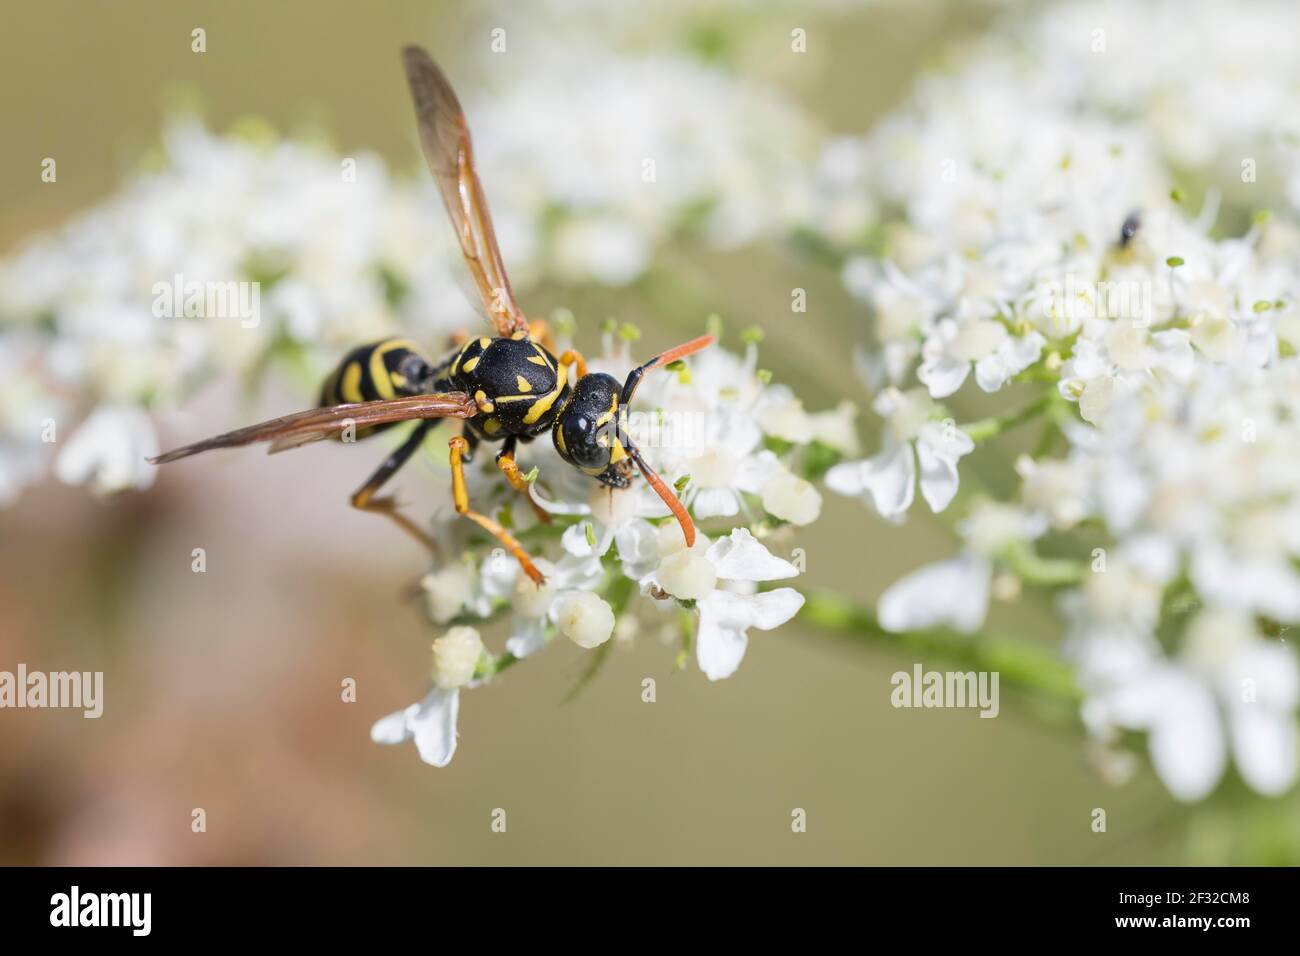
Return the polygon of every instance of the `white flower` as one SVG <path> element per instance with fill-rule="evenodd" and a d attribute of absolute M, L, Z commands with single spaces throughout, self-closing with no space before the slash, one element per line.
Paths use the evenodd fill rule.
<path fill-rule="evenodd" d="M 1295 296 L 1300 235 L 1287 215 L 1259 221 L 1240 236 L 1216 237 L 1298 175 L 1282 174 L 1244 194 L 1228 167 L 1298 168 L 1293 121 L 1279 140 L 1274 111 L 1300 75 L 1277 26 L 1297 22 L 1294 6 L 1262 0 L 1237 16 L 1206 0 L 1156 2 L 1117 9 L 1083 0 L 1053 5 L 1034 18 L 1009 17 L 949 70 L 920 80 L 909 102 L 860 140 L 836 143 L 837 165 L 851 174 L 818 181 L 823 192 L 873 192 L 888 260 L 863 257 L 861 237 L 827 227 L 821 238 L 843 254 L 842 281 L 856 299 L 873 304 L 874 343 L 863 364 L 872 389 L 918 379 L 929 394 L 881 392 L 886 438 L 876 458 L 842 463 L 827 474 L 828 488 L 869 499 L 884 516 L 900 516 L 912 502 L 918 462 L 924 492 L 926 431 L 940 427 L 929 399 L 954 395 L 971 375 L 988 392 L 1019 378 L 1043 397 L 1034 453 L 1015 464 L 1024 482 L 1006 514 L 971 514 L 958 555 L 908 574 L 885 592 L 877 610 L 885 627 L 974 629 L 984 619 L 990 594 L 1010 595 L 1040 567 L 1022 542 L 1047 526 L 1064 533 L 1089 523 L 1070 557 L 1091 571 L 1059 603 L 1069 626 L 1068 647 L 1100 748 L 1113 748 L 1118 727 L 1146 730 L 1160 776 L 1180 799 L 1200 799 L 1219 779 L 1230 749 L 1250 787 L 1275 794 L 1295 779 L 1295 663 L 1289 648 L 1224 622 L 1263 619 L 1288 627 L 1300 622 L 1300 361 Z M 1266 670 L 1286 677 L 1246 708 L 1226 675 Z M 1189 180 L 1208 187 L 1200 211 L 1187 209 L 1171 183 Z M 1209 622 L 1173 634 L 1169 615 L 1198 604 Z M 959 453 L 943 462 L 940 503 L 951 501 Z M 1154 58 L 1129 55 L 1156 34 L 1163 38 Z M 1106 57 L 1095 56 L 1101 26 L 1111 47 Z M 1007 536 L 1022 518 L 1034 525 Z"/>
<path fill-rule="evenodd" d="M 557 622 L 569 598 L 577 593 L 591 590 L 599 584 L 604 574 L 599 559 L 566 554 L 557 563 L 539 558 L 534 562 L 546 579 L 539 588 L 528 576 L 520 574 L 516 579 L 513 596 L 513 614 L 506 646 L 507 651 L 516 657 L 523 658 L 535 653 L 543 647 L 546 641 L 548 626 Z"/>
<path fill-rule="evenodd" d="M 924 566 L 900 578 L 880 596 L 877 612 L 879 622 L 887 631 L 900 632 L 946 626 L 963 633 L 973 633 L 981 627 L 986 617 L 995 559 L 1009 547 L 1036 539 L 1045 529 L 1045 521 L 1016 507 L 995 502 L 981 502 L 958 528 L 966 542 L 963 552 L 957 557 Z"/>
<path fill-rule="evenodd" d="M 554 228 L 557 240 L 538 251 L 552 259 L 547 268 L 568 277 L 627 282 L 644 272 L 654 248 L 683 228 L 695 228 L 708 243 L 727 249 L 784 226 L 786 184 L 797 181 L 811 147 L 810 126 L 777 90 L 760 88 L 678 54 L 620 54 L 599 43 L 582 44 L 579 50 L 542 43 L 512 64 L 520 73 L 499 95 L 473 97 L 466 107 L 474 128 L 480 171 L 490 193 L 494 216 L 507 209 L 524 218 L 526 231 L 539 235 Z M 554 103 L 566 103 L 566 122 L 555 122 Z M 585 158 L 581 171 L 572 162 L 577 155 Z"/>
<path fill-rule="evenodd" d="M 945 625 L 964 633 L 973 633 L 982 625 L 987 611 L 992 568 L 988 559 L 980 555 L 966 554 L 959 557 L 925 566 L 902 577 L 883 593 L 878 604 L 878 619 L 882 627 L 893 632 L 927 629 Z"/>
<path fill-rule="evenodd" d="M 1175 663 L 1151 655 L 1130 674 L 1090 696 L 1084 708 L 1085 721 L 1093 732 L 1104 737 L 1112 726 L 1148 731 L 1152 760 L 1161 779 L 1178 799 L 1191 803 L 1208 795 L 1223 774 L 1229 748 L 1246 783 L 1263 794 L 1278 795 L 1296 780 L 1296 708 L 1300 695 L 1300 673 L 1290 649 L 1261 639 L 1246 616 L 1205 611 L 1190 623 L 1184 650 Z M 1226 734 L 1220 715 L 1227 721 Z"/>
<path fill-rule="evenodd" d="M 1090 514 L 1088 478 L 1085 467 L 1078 462 L 1066 460 L 1036 460 L 1026 454 L 1017 458 L 1015 467 L 1022 480 L 1021 498 L 1025 505 L 1048 519 L 1053 528 L 1065 530 L 1073 527 Z"/>
<path fill-rule="evenodd" d="M 456 751 L 460 687 L 471 686 L 485 647 L 477 630 L 470 627 L 455 627 L 433 642 L 433 687 L 422 700 L 377 721 L 371 728 L 371 739 L 377 743 L 396 744 L 414 739 L 422 761 L 437 767 L 445 767 Z"/>
<path fill-rule="evenodd" d="M 973 363 L 984 362 L 1000 350 L 1007 342 L 1009 337 L 1005 327 L 1001 323 L 991 320 L 979 320 L 960 324 L 952 319 L 942 319 L 926 341 L 922 350 L 922 363 L 916 377 L 927 386 L 932 397 L 939 398 L 946 397 L 956 392 L 968 377 Z"/>
<path fill-rule="evenodd" d="M 1089 320 L 1074 347 L 1072 357 L 1062 365 L 1059 390 L 1065 398 L 1079 402 L 1082 417 L 1094 425 L 1101 424 L 1118 398 L 1132 396 L 1136 388 L 1154 376 L 1164 375 L 1180 382 L 1186 381 L 1194 372 L 1194 358 L 1188 332 L 1177 329 L 1151 333 L 1145 328 L 1130 321 Z"/>
<path fill-rule="evenodd" d="M 797 526 L 805 526 L 814 522 L 820 515 L 822 503 L 821 495 L 811 483 L 790 473 L 782 467 L 762 487 L 762 503 L 765 511 L 773 516 Z"/>
<path fill-rule="evenodd" d="M 433 681 L 436 686 L 445 690 L 456 688 L 471 683 L 484 652 L 484 645 L 477 630 L 467 626 L 452 627 L 444 635 L 433 642 Z"/>
<path fill-rule="evenodd" d="M 567 594 L 558 604 L 557 613 L 559 631 L 583 649 L 590 649 L 602 644 L 612 636 L 616 622 L 612 608 L 605 600 L 590 592 L 574 591 Z"/>
<path fill-rule="evenodd" d="M 747 529 L 739 528 L 705 548 L 702 535 L 691 550 L 682 546 L 663 559 L 656 571 L 643 582 L 643 590 L 652 594 L 657 589 L 681 600 L 693 600 L 700 616 L 696 638 L 697 660 L 701 669 L 711 681 L 731 677 L 744 657 L 750 629 L 770 630 L 789 621 L 805 603 L 801 594 L 789 587 L 755 594 L 756 583 L 795 577 L 799 572 L 792 564 L 771 554 Z"/>
<path fill-rule="evenodd" d="M 697 518 L 734 517 L 740 513 L 744 504 L 743 494 L 759 494 L 765 480 L 776 465 L 775 456 L 761 448 L 762 432 L 757 422 L 748 413 L 719 411 L 707 415 L 703 439 L 683 454 L 675 470 L 691 476 L 683 500 Z"/>
<path fill-rule="evenodd" d="M 511 595 L 519 572 L 519 566 L 516 560 L 502 549 L 496 549 L 485 556 L 476 574 L 470 562 L 455 561 L 431 571 L 421 579 L 420 584 L 430 618 L 437 624 L 445 624 L 464 612 L 485 618 L 492 612 L 494 603 Z M 439 540 L 447 540 L 450 536 L 439 535 Z"/>
<path fill-rule="evenodd" d="M 99 406 L 74 432 L 56 459 L 55 471 L 58 478 L 66 484 L 80 484 L 90 481 L 98 494 L 108 494 L 131 489 L 142 489 L 151 486 L 158 470 L 145 459 L 159 454 L 158 444 L 153 425 L 146 413 L 132 406 Z"/>
<path fill-rule="evenodd" d="M 755 417 L 766 434 L 797 445 L 816 441 L 845 454 L 857 454 L 859 450 L 855 425 L 857 409 L 852 401 L 844 400 L 834 409 L 812 413 L 807 411 L 791 389 L 782 385 L 770 385 L 765 388 L 756 405 Z"/>
<path fill-rule="evenodd" d="M 984 391 L 993 392 L 998 390 L 1016 375 L 1038 362 L 1047 339 L 1034 330 L 1023 336 L 1009 336 L 991 353 L 976 360 L 975 368 L 977 385 Z"/>
<path fill-rule="evenodd" d="M 635 487 L 623 490 L 594 487 L 589 498 L 590 521 L 579 522 L 566 529 L 561 544 L 569 554 L 582 559 L 601 558 L 616 544 L 622 570 L 627 577 L 638 580 L 651 571 L 658 559 L 655 528 L 647 518 L 664 516 L 668 511 L 656 494 L 645 483 L 638 483 Z"/>
<path fill-rule="evenodd" d="M 930 406 L 924 393 L 914 390 L 904 393 L 892 388 L 881 393 L 873 407 L 888 420 L 882 451 L 872 459 L 839 463 L 826 474 L 827 487 L 840 494 L 860 497 L 872 503 L 882 516 L 893 519 L 901 517 L 913 503 L 919 467 L 921 493 L 933 511 L 940 512 L 951 502 L 958 489 L 957 461 L 974 449 L 974 443 L 964 432 L 949 423 L 929 421 Z"/>
<path fill-rule="evenodd" d="M 437 767 L 446 767 L 456 750 L 457 724 L 460 688 L 445 689 L 434 686 L 422 700 L 377 721 L 371 728 L 371 739 L 376 743 L 397 744 L 414 739 L 422 761 Z"/>

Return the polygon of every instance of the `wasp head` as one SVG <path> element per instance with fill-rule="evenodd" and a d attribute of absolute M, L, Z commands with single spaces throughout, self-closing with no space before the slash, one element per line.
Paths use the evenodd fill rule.
<path fill-rule="evenodd" d="M 619 395 L 622 387 L 613 377 L 602 373 L 592 373 L 581 378 L 573 387 L 570 399 L 557 416 L 552 429 L 554 443 L 562 458 L 605 485 L 617 488 L 629 487 L 634 466 L 628 455 L 620 425 Z"/>

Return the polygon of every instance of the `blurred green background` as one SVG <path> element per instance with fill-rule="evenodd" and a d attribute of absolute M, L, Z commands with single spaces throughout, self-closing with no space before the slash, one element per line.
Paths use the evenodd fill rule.
<path fill-rule="evenodd" d="M 585 661 L 567 641 L 461 701 L 461 750 L 443 771 L 420 764 L 412 747 L 378 748 L 367 739 L 372 720 L 424 694 L 431 631 L 406 591 L 425 569 L 417 548 L 345 502 L 366 468 L 330 447 L 269 460 L 255 453 L 164 475 L 152 490 L 105 503 L 49 482 L 0 515 L 0 668 L 105 670 L 106 713 L 95 722 L 65 711 L 0 711 L 0 863 L 154 864 L 1059 864 L 1179 862 L 1187 820 L 1146 769 L 1122 789 L 1107 788 L 1087 767 L 1080 735 L 1004 690 L 1000 717 L 981 721 L 974 711 L 900 711 L 889 706 L 890 675 L 915 663 L 912 654 L 792 626 L 755 635 L 737 676 L 713 685 L 694 669 L 671 673 L 674 650 L 647 636 L 614 654 L 601 676 L 571 704 L 561 702 Z M 153 142 L 171 104 L 197 100 L 213 129 L 256 114 L 283 131 L 326 130 L 341 150 L 375 150 L 401 171 L 418 164 L 397 48 L 420 41 L 462 78 L 490 71 L 484 16 L 461 4 L 311 2 L 95 3 L 49 0 L 6 6 L 0 65 L 6 149 L 0 150 L 0 253 L 108 195 Z M 851 346 L 865 338 L 866 315 L 830 272 L 773 250 L 710 255 L 685 247 L 665 254 L 663 271 L 694 276 L 664 311 L 662 293 L 538 287 L 524 298 L 531 313 L 566 304 L 581 317 L 619 315 L 646 328 L 645 350 L 672 343 L 710 311 L 767 329 L 763 362 L 816 408 L 868 398 L 852 371 Z M 858 133 L 905 96 L 917 71 L 947 45 L 982 29 L 994 11 L 978 4 L 906 2 L 798 14 L 814 41 L 796 71 L 752 54 L 742 62 L 840 132 Z M 828 496 L 821 521 L 798 534 L 809 559 L 805 586 L 838 589 L 869 603 L 899 574 L 950 550 L 949 536 L 919 510 L 905 527 L 888 526 L 855 502 Z M 246 419 L 231 383 L 205 392 L 191 423 L 202 433 Z M 1042 607 L 995 618 L 1050 646 L 1057 635 Z M 1007 467 L 982 448 L 971 467 L 996 483 Z M 274 413 L 303 404 L 304 395 L 269 393 L 258 410 Z M 808 288 L 810 311 L 793 322 L 788 305 L 790 287 Z M 400 485 L 411 501 L 434 472 L 410 471 Z M 58 157 L 58 184 L 40 183 L 42 157 Z M 192 27 L 207 29 L 208 53 L 190 53 Z M 190 550 L 207 548 L 208 573 L 191 573 Z M 1108 833 L 1090 832 L 1092 808 L 1107 809 Z M 658 702 L 641 703 L 642 678 L 657 678 Z M 344 677 L 357 678 L 358 702 L 339 700 Z M 491 833 L 492 810 L 507 810 L 508 832 Z M 194 807 L 206 809 L 207 833 L 190 832 Z M 807 833 L 791 833 L 792 809 L 807 811 Z"/>

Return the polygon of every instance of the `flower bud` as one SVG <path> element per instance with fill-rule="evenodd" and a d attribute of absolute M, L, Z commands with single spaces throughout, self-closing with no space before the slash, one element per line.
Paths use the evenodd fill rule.
<path fill-rule="evenodd" d="M 433 642 L 433 680 L 436 686 L 447 689 L 463 686 L 471 681 L 484 650 L 484 645 L 477 630 L 467 625 L 450 628 L 447 633 Z"/>
<path fill-rule="evenodd" d="M 556 590 L 549 582 L 554 579 L 555 567 L 551 562 L 539 558 L 535 563 L 547 582 L 539 587 L 526 575 L 520 575 L 514 584 L 513 605 L 518 613 L 528 618 L 541 618 L 547 614 L 556 595 Z"/>
<path fill-rule="evenodd" d="M 681 600 L 698 600 L 710 594 L 715 588 L 717 581 L 717 573 L 713 564 L 698 551 L 682 549 L 664 559 L 660 564 L 656 574 L 660 587 L 669 594 Z"/>
<path fill-rule="evenodd" d="M 561 602 L 558 612 L 558 625 L 560 632 L 581 647 L 590 649 L 602 644 L 610 638 L 615 626 L 615 616 L 609 604 L 593 592 L 577 591 L 565 597 Z"/>
<path fill-rule="evenodd" d="M 656 541 L 658 553 L 661 559 L 686 549 L 685 538 L 678 522 L 672 521 L 662 524 L 657 528 Z M 705 536 L 696 528 L 696 548 L 700 547 L 701 542 L 705 540 Z"/>
<path fill-rule="evenodd" d="M 762 505 L 767 513 L 798 526 L 804 526 L 812 523 L 819 517 L 822 505 L 822 497 L 812 484 L 782 469 L 766 482 L 762 490 Z"/>
<path fill-rule="evenodd" d="M 421 580 L 420 585 L 424 593 L 427 610 L 434 623 L 445 624 L 462 611 L 465 597 L 469 594 L 471 587 L 471 576 L 469 568 L 461 563 L 454 563 L 425 575 Z"/>

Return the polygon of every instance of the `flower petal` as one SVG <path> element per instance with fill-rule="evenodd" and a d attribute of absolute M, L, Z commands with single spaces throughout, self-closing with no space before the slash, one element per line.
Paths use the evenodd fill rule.
<path fill-rule="evenodd" d="M 545 629 L 546 619 L 517 615 L 512 622 L 512 633 L 505 643 L 506 650 L 517 658 L 525 658 L 539 651 L 545 644 Z"/>
<path fill-rule="evenodd" d="M 445 766 L 452 760 L 456 747 L 459 688 L 448 689 L 434 688 L 422 701 L 407 712 L 407 726 L 423 761 L 437 767 Z"/>
<path fill-rule="evenodd" d="M 659 558 L 657 534 L 655 527 L 643 519 L 637 518 L 624 523 L 615 532 L 618 553 L 624 574 L 628 577 L 637 580 L 652 572 L 658 564 Z"/>
<path fill-rule="evenodd" d="M 944 356 L 923 362 L 918 370 L 917 377 L 928 389 L 931 396 L 935 398 L 947 397 L 959 390 L 971 371 L 971 362 Z"/>
<path fill-rule="evenodd" d="M 1233 707 L 1230 725 L 1235 761 L 1242 776 L 1251 787 L 1262 794 L 1274 796 L 1285 792 L 1295 780 L 1297 775 L 1296 728 L 1293 714 L 1288 711 L 1275 711 L 1256 701 L 1256 703 L 1238 703 Z"/>
<path fill-rule="evenodd" d="M 414 738 L 421 757 L 427 763 L 441 768 L 449 763 L 456 749 L 457 723 L 459 689 L 444 689 L 433 687 L 423 700 L 386 716 L 375 722 L 370 731 L 371 739 L 377 743 L 396 744 Z"/>
<path fill-rule="evenodd" d="M 927 422 L 921 429 L 916 442 L 917 453 L 920 465 L 920 486 L 922 495 L 935 513 L 943 511 L 956 495 L 959 482 L 957 463 L 958 459 L 974 450 L 974 443 L 966 433 L 957 428 L 949 428 L 939 422 Z"/>
<path fill-rule="evenodd" d="M 705 556 L 715 567 L 719 580 L 764 581 L 783 579 L 797 576 L 799 572 L 792 564 L 774 555 L 745 528 L 737 528 L 732 531 L 728 537 L 719 539 L 710 546 Z"/>
<path fill-rule="evenodd" d="M 712 681 L 728 678 L 738 669 L 747 648 L 747 628 L 752 625 L 754 617 L 749 597 L 716 590 L 698 603 L 700 615 L 696 638 L 697 662 L 702 672 Z"/>
<path fill-rule="evenodd" d="M 992 568 L 984 558 L 972 555 L 963 556 L 924 566 L 900 578 L 882 594 L 877 605 L 879 622 L 887 631 L 900 632 L 946 625 L 964 633 L 972 633 L 981 626 L 987 613 Z"/>
<path fill-rule="evenodd" d="M 771 630 L 786 623 L 796 615 L 805 602 L 805 597 L 793 588 L 786 587 L 753 595 L 749 598 L 753 615 L 753 626 L 761 630 Z"/>
<path fill-rule="evenodd" d="M 890 441 L 879 454 L 869 460 L 843 463 L 832 467 L 826 475 L 826 486 L 837 493 L 855 496 L 869 495 L 876 510 L 887 519 L 901 516 L 911 506 L 914 496 L 916 469 L 914 454 L 911 444 Z"/>
<path fill-rule="evenodd" d="M 101 405 L 95 409 L 73 433 L 55 460 L 55 474 L 63 483 L 76 485 L 92 480 L 95 493 L 106 495 L 130 489 L 143 489 L 151 486 L 158 470 L 145 459 L 158 454 L 158 444 L 152 421 L 142 409 L 127 405 Z"/>
<path fill-rule="evenodd" d="M 599 558 L 607 552 L 614 539 L 614 534 L 606 527 L 601 527 L 590 521 L 584 521 L 570 526 L 563 534 L 561 542 L 562 546 L 567 553 L 579 558 Z M 586 530 L 592 528 L 592 536 L 595 540 L 594 547 L 588 539 Z"/>
<path fill-rule="evenodd" d="M 551 514 L 566 515 L 587 515 L 591 513 L 591 507 L 586 502 L 553 501 L 545 497 L 539 492 L 536 482 L 531 482 L 529 486 L 528 494 L 530 499 L 544 511 Z"/>
<path fill-rule="evenodd" d="M 412 705 L 405 709 L 394 712 L 376 721 L 371 727 L 370 734 L 372 741 L 383 744 L 399 744 L 409 739 L 411 735 L 407 725 L 407 710 L 414 711 L 419 705 Z"/>
<path fill-rule="evenodd" d="M 1039 358 L 1046 340 L 1039 332 L 1032 332 L 1022 338 L 1011 337 L 1004 341 L 994 353 L 978 360 L 975 366 L 977 385 L 986 392 L 996 392 L 1012 377 L 1036 362 Z"/>
<path fill-rule="evenodd" d="M 1182 802 L 1194 802 L 1206 796 L 1220 779 L 1226 763 L 1226 746 L 1218 713 L 1211 692 L 1199 682 L 1182 675 L 1166 687 L 1166 696 L 1156 723 L 1150 730 L 1148 746 L 1156 772 L 1174 796 Z"/>
<path fill-rule="evenodd" d="M 700 519 L 715 517 L 731 517 L 739 514 L 739 501 L 735 492 L 729 487 L 721 488 L 701 488 L 693 498 L 691 510 L 695 516 Z"/>

